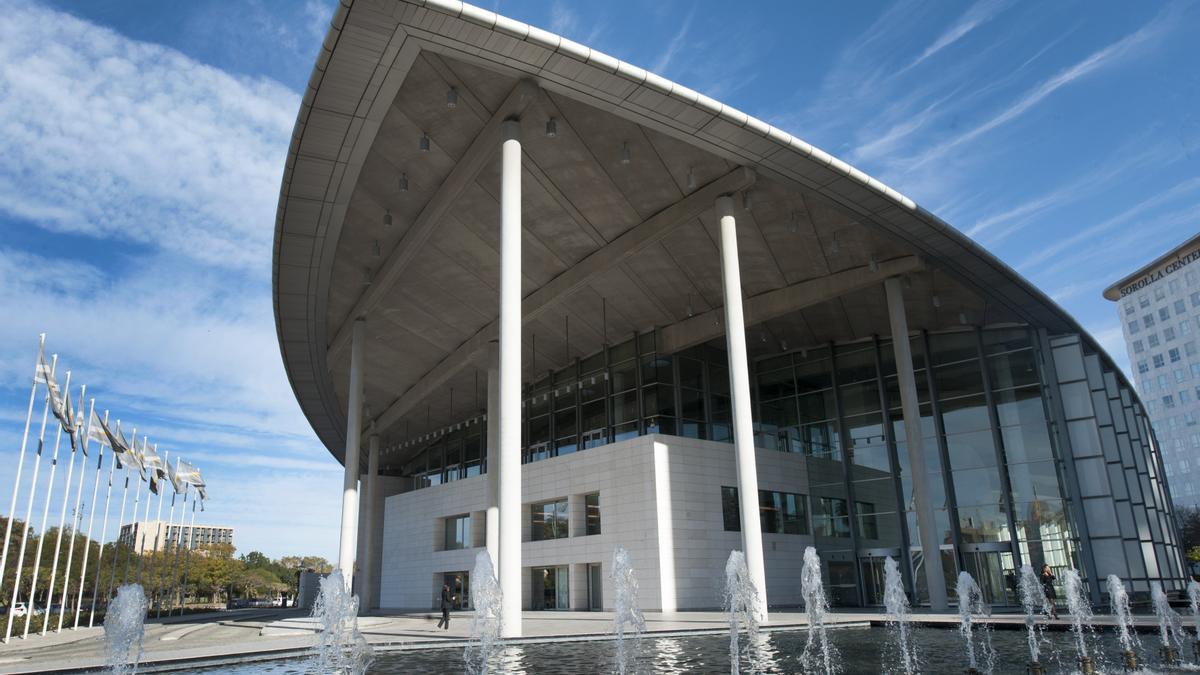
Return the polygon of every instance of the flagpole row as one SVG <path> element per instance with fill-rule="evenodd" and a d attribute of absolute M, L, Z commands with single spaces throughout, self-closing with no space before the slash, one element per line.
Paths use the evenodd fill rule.
<path fill-rule="evenodd" d="M 122 577 L 122 583 L 127 584 L 129 580 L 129 572 L 137 537 L 137 527 L 136 527 L 138 508 L 142 490 L 142 486 L 141 482 L 144 481 L 144 471 L 140 465 L 140 459 L 137 455 L 136 427 L 133 432 L 134 440 L 133 445 L 131 448 L 135 455 L 132 459 L 139 462 L 139 481 L 135 488 L 135 497 L 130 524 L 131 524 L 131 540 L 127 548 L 126 560 Z"/>
<path fill-rule="evenodd" d="M 93 492 L 84 554 L 82 562 L 75 616 L 72 631 L 78 628 L 81 615 L 83 596 L 85 585 L 96 510 L 95 506 L 98 496 L 99 481 L 102 470 L 105 443 L 100 441 L 97 467 L 95 475 Z M 112 488 L 112 479 L 115 462 L 110 459 L 110 468 L 104 508 L 103 523 L 98 541 L 97 578 L 93 583 L 92 602 L 91 612 L 93 617 L 99 586 L 99 578 L 102 569 L 103 555 L 103 542 L 107 528 L 107 524 Z M 105 411 L 104 421 L 107 422 L 109 412 Z M 89 427 L 91 424 L 91 417 L 89 417 Z"/>
<path fill-rule="evenodd" d="M 30 486 L 30 490 L 27 500 L 22 539 L 15 568 L 13 589 L 11 599 L 8 605 L 5 636 L 3 642 L 7 643 L 10 639 L 13 621 L 13 612 L 19 596 L 20 581 L 26 547 L 28 539 L 42 451 L 44 446 L 44 437 L 50 405 L 50 391 L 47 379 L 47 392 L 38 444 Z M 53 355 L 50 370 L 50 377 L 53 378 L 57 362 L 57 355 Z"/>
<path fill-rule="evenodd" d="M 44 346 L 46 333 L 41 333 L 39 337 L 38 357 L 35 366 L 35 374 L 33 378 L 19 456 L 14 481 L 14 485 L 11 497 L 3 544 L 3 550 L 0 554 L 0 592 L 2 592 L 2 587 L 7 560 L 20 487 L 21 476 L 25 459 L 28 439 L 37 389 L 41 372 L 41 366 L 44 361 Z"/>
<path fill-rule="evenodd" d="M 40 635 L 45 636 L 51 618 L 54 593 L 58 574 L 58 565 L 60 557 L 63 532 L 66 522 L 66 512 L 70 497 L 70 490 L 74 474 L 74 466 L 78 448 L 76 437 L 76 420 L 67 404 L 65 415 L 67 420 L 66 424 L 70 427 L 67 431 L 71 445 L 71 449 L 60 512 L 60 522 L 58 528 L 51 569 L 51 575 L 47 589 L 46 606 Z M 86 385 L 82 385 L 81 390 L 79 407 L 82 407 L 86 392 Z M 68 388 L 65 397 L 68 401 L 70 397 Z"/>
<path fill-rule="evenodd" d="M 142 519 L 133 525 L 133 529 L 137 546 L 137 565 L 134 583 L 140 585 L 143 566 L 145 545 L 147 537 L 142 526 L 149 522 L 149 513 L 152 497 L 156 490 L 154 469 L 151 468 L 149 474 L 145 473 L 145 461 L 148 455 L 146 451 L 150 449 L 148 437 L 144 435 L 141 459 L 143 463 L 143 479 L 147 481 L 147 499 L 144 506 Z"/>
<path fill-rule="evenodd" d="M 60 423 L 56 431 L 55 440 L 43 509 L 40 528 L 41 536 L 39 537 L 30 578 L 30 592 L 28 598 L 28 610 L 25 617 L 22 639 L 27 639 L 32 619 L 36 611 L 36 600 L 37 580 L 39 575 L 41 558 L 47 532 L 49 509 L 53 494 L 58 457 L 63 429 L 61 422 L 62 408 L 65 404 L 54 405 L 57 400 L 52 403 L 52 409 L 56 417 L 60 419 Z M 64 389 L 68 394 L 65 398 L 69 401 L 69 394 L 71 371 L 67 370 Z"/>
<path fill-rule="evenodd" d="M 176 500 L 178 493 L 178 488 L 176 481 L 178 462 L 177 457 L 175 469 L 171 469 L 168 463 L 168 478 L 173 490 L 168 520 L 164 533 L 163 550 L 163 561 L 160 573 L 160 580 L 155 593 L 156 617 L 161 617 L 162 603 L 165 599 L 166 575 L 168 566 L 170 530 L 174 517 Z"/>
<path fill-rule="evenodd" d="M 59 616 L 55 632 L 61 632 L 63 620 L 67 610 L 67 599 L 69 588 L 71 565 L 73 561 L 73 554 L 78 532 L 78 525 L 81 521 L 80 509 L 82 504 L 81 499 L 83 487 L 86 480 L 86 466 L 87 448 L 90 440 L 91 426 L 91 418 L 94 412 L 94 397 L 90 402 L 86 425 L 81 444 L 81 448 L 84 458 L 81 468 L 74 507 L 72 511 L 72 528 L 66 561 L 64 567 L 62 592 L 60 598 Z M 80 409 L 82 408 L 83 398 L 83 390 L 81 389 Z M 44 622 L 42 634 L 46 632 L 45 624 Z M 75 424 L 77 431 L 79 426 Z M 50 588 L 53 589 L 53 581 Z"/>

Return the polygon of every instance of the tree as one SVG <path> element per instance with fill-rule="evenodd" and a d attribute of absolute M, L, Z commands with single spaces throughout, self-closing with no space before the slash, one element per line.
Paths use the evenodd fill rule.
<path fill-rule="evenodd" d="M 1176 522 L 1181 540 L 1180 544 L 1183 549 L 1189 551 L 1189 557 L 1193 548 L 1200 547 L 1200 508 L 1184 506 L 1176 509 L 1175 514 Z"/>
<path fill-rule="evenodd" d="M 287 590 L 287 584 L 283 583 L 273 572 L 264 568 L 247 568 L 238 573 L 233 586 L 242 596 L 257 599 L 265 598 Z"/>

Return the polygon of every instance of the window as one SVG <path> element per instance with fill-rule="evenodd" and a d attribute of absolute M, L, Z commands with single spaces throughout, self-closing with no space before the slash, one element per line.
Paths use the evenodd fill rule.
<path fill-rule="evenodd" d="M 1180 390 L 1178 394 L 1178 399 L 1180 404 L 1186 404 L 1191 402 L 1190 394 L 1187 390 Z M 1186 422 L 1189 426 L 1190 425 L 1194 424 L 1194 420 L 1190 420 Z M 1192 413 L 1188 413 L 1185 417 L 1192 417 Z"/>
<path fill-rule="evenodd" d="M 1159 319 L 1162 321 L 1168 321 L 1170 317 L 1170 312 L 1167 307 L 1163 307 L 1158 310 Z"/>
<path fill-rule="evenodd" d="M 1151 327 L 1156 323 L 1152 314 L 1147 314 L 1142 317 L 1142 320 L 1144 327 L 1149 328 Z"/>
<path fill-rule="evenodd" d="M 1140 328 L 1139 324 L 1136 320 L 1128 322 L 1128 331 L 1131 333 L 1135 333 L 1139 332 Z"/>
<path fill-rule="evenodd" d="M 444 519 L 444 550 L 453 550 L 464 549 L 470 547 L 470 519 L 469 515 L 461 515 Z"/>
<path fill-rule="evenodd" d="M 1182 335 L 1187 335 L 1191 333 L 1191 323 L 1188 319 L 1179 323 L 1179 333 Z"/>
<path fill-rule="evenodd" d="M 1165 362 L 1162 354 L 1156 354 L 1152 356 L 1153 363 L 1155 368 L 1159 368 L 1164 366 Z"/>
<path fill-rule="evenodd" d="M 1180 352 L 1178 348 L 1171 348 L 1168 353 L 1171 363 L 1177 362 L 1181 360 L 1181 356 Z"/>
<path fill-rule="evenodd" d="M 1149 366 L 1145 360 L 1137 362 L 1137 369 L 1139 374 L 1143 374 L 1149 372 Z"/>
<path fill-rule="evenodd" d="M 1182 383 L 1186 378 L 1186 372 L 1181 368 L 1176 368 L 1173 372 L 1176 383 Z"/>
<path fill-rule="evenodd" d="M 1200 363 L 1194 363 L 1190 365 L 1191 374 L 1195 378 L 1200 379 Z"/>
<path fill-rule="evenodd" d="M 1145 308 L 1150 305 L 1150 301 L 1148 296 L 1144 294 L 1138 297 L 1138 304 L 1139 308 Z"/>
<path fill-rule="evenodd" d="M 569 520 L 567 499 L 551 501 L 531 504 L 531 541 L 537 541 L 564 538 L 568 537 L 568 530 Z"/>
<path fill-rule="evenodd" d="M 808 535 L 809 533 L 807 495 L 799 494 L 759 490 L 760 530 L 765 533 Z M 734 487 L 722 486 L 722 507 L 724 530 L 741 532 L 740 521 L 740 506 L 738 500 L 738 489 Z"/>
<path fill-rule="evenodd" d="M 1135 340 L 1133 343 L 1133 349 L 1135 353 L 1142 353 L 1144 350 L 1144 345 L 1142 340 Z"/>
<path fill-rule="evenodd" d="M 1157 333 L 1152 333 L 1147 337 L 1148 346 L 1152 348 L 1160 346 L 1160 342 Z"/>
<path fill-rule="evenodd" d="M 1181 299 L 1175 301 L 1173 305 L 1174 309 L 1174 313 L 1177 315 L 1185 313 L 1185 302 Z"/>
<path fill-rule="evenodd" d="M 599 493 L 593 493 L 585 495 L 585 535 L 597 535 L 601 534 L 601 520 L 599 500 Z"/>
<path fill-rule="evenodd" d="M 1174 327 L 1167 326 L 1163 330 L 1163 339 L 1167 341 L 1171 341 L 1175 339 L 1176 336 Z"/>
<path fill-rule="evenodd" d="M 1190 295 L 1191 307 L 1200 307 L 1200 292 L 1195 292 Z"/>
<path fill-rule="evenodd" d="M 1170 409 L 1174 409 L 1175 405 L 1174 397 L 1171 395 L 1167 395 L 1162 397 L 1162 403 L 1165 408 Z"/>
<path fill-rule="evenodd" d="M 1135 308 L 1132 300 L 1127 299 L 1124 303 L 1124 313 L 1127 315 L 1131 315 L 1135 312 Z"/>
<path fill-rule="evenodd" d="M 1165 289 L 1161 286 L 1159 286 L 1154 289 L 1154 300 L 1163 300 L 1165 297 Z"/>
<path fill-rule="evenodd" d="M 814 500 L 815 511 L 814 516 L 814 536 L 845 538 L 850 538 L 850 526 L 846 499 L 822 497 Z"/>
<path fill-rule="evenodd" d="M 1171 293 L 1175 293 L 1179 292 L 1181 288 L 1179 278 L 1174 278 L 1176 279 L 1172 279 L 1168 282 L 1168 286 Z"/>
<path fill-rule="evenodd" d="M 860 535 L 865 539 L 879 539 L 878 524 L 874 504 L 867 502 L 856 501 L 855 503 L 857 516 L 860 530 Z"/>

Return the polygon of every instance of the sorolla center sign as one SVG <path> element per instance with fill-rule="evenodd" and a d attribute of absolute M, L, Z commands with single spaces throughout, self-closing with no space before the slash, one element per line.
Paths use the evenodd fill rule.
<path fill-rule="evenodd" d="M 1174 275 L 1193 263 L 1200 261 L 1200 234 L 1179 247 L 1128 277 L 1111 286 L 1104 291 L 1104 297 L 1115 301 L 1137 292 L 1159 281 Z"/>

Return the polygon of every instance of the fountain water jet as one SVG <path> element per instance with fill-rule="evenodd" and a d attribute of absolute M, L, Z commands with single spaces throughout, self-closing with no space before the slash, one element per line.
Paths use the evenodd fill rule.
<path fill-rule="evenodd" d="M 1194 579 L 1190 579 L 1187 588 L 1187 593 L 1189 600 L 1189 607 L 1193 620 L 1194 628 L 1196 635 L 1196 640 L 1193 644 L 1193 648 L 1196 658 L 1200 661 L 1200 583 Z"/>
<path fill-rule="evenodd" d="M 982 671 L 977 656 L 974 635 L 974 615 L 990 615 L 990 609 L 983 601 L 982 592 L 972 576 L 964 571 L 959 574 L 956 585 L 960 623 L 960 633 L 964 639 L 968 664 L 967 673 L 991 673 L 994 668 L 995 653 L 991 646 L 990 632 L 986 624 L 981 626 L 982 637 L 981 644 L 984 659 Z"/>
<path fill-rule="evenodd" d="M 889 623 L 895 633 L 896 643 L 901 655 L 900 661 L 905 675 L 913 675 L 919 668 L 918 656 L 914 644 L 910 643 L 909 631 L 911 627 L 910 606 L 904 590 L 899 567 L 895 560 L 889 556 L 885 561 L 885 582 L 884 603 L 890 618 Z"/>
<path fill-rule="evenodd" d="M 116 597 L 108 607 L 104 621 L 104 631 L 109 672 L 115 675 L 124 675 L 136 672 L 142 655 L 142 643 L 144 635 L 144 622 L 147 610 L 147 602 L 142 586 L 138 584 L 128 584 L 119 587 Z"/>
<path fill-rule="evenodd" d="M 316 672 L 326 674 L 349 675 L 363 675 L 373 658 L 373 651 L 357 628 L 357 619 L 359 600 L 347 590 L 341 571 L 336 570 L 321 580 L 319 594 L 313 606 L 312 617 L 316 619 L 321 629 L 319 633 L 314 655 Z"/>
<path fill-rule="evenodd" d="M 1126 669 L 1132 671 L 1138 669 L 1137 653 L 1135 648 L 1140 649 L 1140 643 L 1132 621 L 1129 597 L 1124 585 L 1118 576 L 1111 573 L 1107 578 L 1106 582 L 1110 603 L 1110 611 L 1117 621 L 1118 636 Z"/>
<path fill-rule="evenodd" d="M 471 623 L 471 642 L 464 650 L 464 664 L 467 673 L 483 675 L 493 671 L 492 662 L 501 644 L 502 626 L 501 603 L 502 593 L 495 575 L 491 558 L 487 551 L 480 551 L 476 557 L 476 562 L 470 578 L 470 596 L 474 611 Z"/>
<path fill-rule="evenodd" d="M 752 647 L 758 634 L 757 590 L 750 579 L 743 552 L 734 550 L 730 554 L 725 569 L 726 584 L 724 594 L 724 603 L 730 627 L 730 646 L 731 674 L 736 675 L 740 672 L 739 632 L 744 622 L 750 643 Z"/>
<path fill-rule="evenodd" d="M 1183 630 L 1181 618 L 1171 607 L 1160 582 L 1154 580 L 1151 584 L 1151 597 L 1154 610 L 1158 620 L 1162 645 L 1161 649 L 1162 659 L 1165 664 L 1172 665 L 1177 664 L 1183 643 Z"/>
<path fill-rule="evenodd" d="M 1082 580 L 1077 570 L 1071 569 L 1065 572 L 1064 588 L 1072 623 L 1071 630 L 1075 634 L 1080 671 L 1086 675 L 1090 675 L 1094 669 L 1087 645 L 1087 636 L 1091 633 L 1093 616 L 1092 610 L 1084 589 Z"/>
<path fill-rule="evenodd" d="M 1022 566 L 1018 583 L 1018 588 L 1021 602 L 1024 609 L 1030 660 L 1027 670 L 1034 675 L 1039 674 L 1044 671 L 1039 661 L 1042 636 L 1041 628 L 1037 621 L 1037 617 L 1049 614 L 1048 602 L 1038 577 L 1032 566 L 1027 564 Z"/>
<path fill-rule="evenodd" d="M 618 673 L 624 675 L 629 671 L 631 658 L 635 662 L 640 651 L 642 634 L 645 630 L 645 620 L 638 602 L 638 583 L 635 576 L 630 555 L 624 548 L 618 547 L 614 550 L 612 571 L 610 576 L 614 584 L 614 632 L 616 636 L 616 657 Z M 626 642 L 627 630 L 631 638 L 631 645 Z"/>
<path fill-rule="evenodd" d="M 808 619 L 808 629 L 806 645 L 801 657 L 801 663 L 806 673 L 817 672 L 829 674 L 838 672 L 838 654 L 836 648 L 830 643 L 825 624 L 825 617 L 829 610 L 829 605 L 824 590 L 820 559 L 814 547 L 809 546 L 805 549 L 801 574 L 802 580 L 802 594 Z"/>

